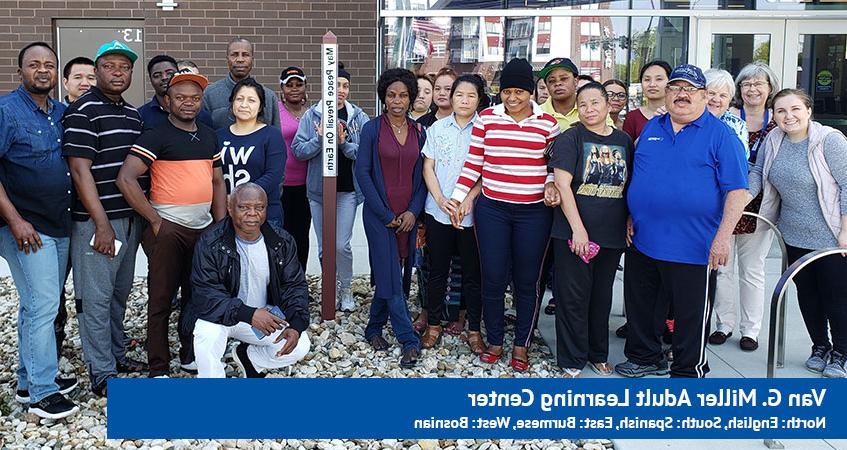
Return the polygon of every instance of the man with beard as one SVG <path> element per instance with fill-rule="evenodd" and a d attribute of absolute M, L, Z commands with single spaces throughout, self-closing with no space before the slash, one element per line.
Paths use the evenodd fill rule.
<path fill-rule="evenodd" d="M 706 338 L 709 334 L 709 314 L 714 296 L 715 268 L 726 263 L 731 235 L 747 201 L 747 168 L 742 144 L 733 131 L 706 109 L 705 77 L 698 67 L 686 64 L 674 68 L 666 89 L 666 103 L 669 113 L 649 122 L 642 131 L 636 150 L 631 183 L 627 195 L 632 221 L 628 232 L 632 237 L 632 247 L 626 255 L 624 286 L 629 329 L 625 349 L 627 361 L 616 366 L 615 370 L 625 377 L 668 374 L 667 361 L 663 360 L 660 336 L 670 301 L 675 313 L 675 326 L 672 347 L 674 358 L 670 371 L 672 377 L 704 377 L 709 370 L 705 350 Z"/>
<path fill-rule="evenodd" d="M 160 54 L 151 58 L 147 65 L 147 70 L 151 86 L 154 91 L 154 96 L 138 110 L 142 118 L 144 130 L 152 129 L 167 121 L 169 111 L 163 107 L 163 99 L 168 87 L 168 83 L 171 78 L 178 70 L 178 65 L 176 60 L 169 55 Z M 197 117 L 198 121 L 212 128 L 211 115 L 206 111 L 201 110 Z"/>
<path fill-rule="evenodd" d="M 227 62 L 229 73 L 226 77 L 209 85 L 203 96 L 203 110 L 211 114 L 213 129 L 219 129 L 231 125 L 236 121 L 232 111 L 232 104 L 230 100 L 230 95 L 236 83 L 242 79 L 251 76 L 254 60 L 254 50 L 253 45 L 248 39 L 237 37 L 230 41 L 227 47 Z M 265 101 L 264 109 L 259 114 L 259 121 L 280 129 L 280 119 L 278 107 L 278 98 L 273 90 L 264 87 Z"/>
<path fill-rule="evenodd" d="M 130 87 L 133 65 L 138 56 L 128 47 L 117 40 L 100 46 L 94 60 L 97 83 L 67 109 L 62 119 L 64 130 L 63 148 L 76 190 L 76 197 L 71 208 L 72 218 L 71 249 L 76 307 L 84 358 L 89 374 L 92 392 L 105 397 L 107 380 L 121 373 L 134 373 L 146 370 L 146 365 L 126 357 L 124 322 L 127 299 L 132 288 L 136 255 L 142 223 L 120 192 L 115 182 L 120 167 L 130 148 L 141 133 L 142 122 L 137 110 L 123 99 L 122 94 Z"/>
<path fill-rule="evenodd" d="M 53 325 L 59 306 L 59 297 L 66 269 L 69 244 L 71 183 L 67 165 L 61 155 L 62 126 L 59 121 L 66 107 L 48 96 L 58 82 L 57 55 L 47 43 L 37 42 L 25 46 L 18 55 L 18 75 L 21 81 L 19 88 L 0 99 L 0 254 L 8 263 L 20 300 L 18 320 L 18 362 L 16 400 L 30 404 L 29 412 L 43 418 L 60 419 L 78 411 L 78 407 L 64 396 L 77 386 L 77 379 L 58 379 L 57 351 Z"/>
<path fill-rule="evenodd" d="M 215 131 L 195 120 L 201 108 L 203 90 L 209 84 L 205 77 L 186 70 L 173 75 L 165 92 L 164 104 L 170 113 L 166 122 L 140 136 L 127 157 L 118 175 L 118 186 L 132 208 L 148 222 L 143 238 L 148 252 L 148 271 L 149 297 L 147 327 L 147 350 L 151 377 L 167 377 L 170 369 L 170 354 L 168 333 L 172 294 L 177 287 L 181 287 L 181 313 L 185 313 L 185 306 L 192 296 L 189 278 L 195 242 L 212 222 L 221 220 L 226 214 L 226 193 Z M 194 359 L 191 335 L 180 334 L 180 362 L 185 363 Z M 139 181 L 149 170 L 151 177 L 149 202 Z"/>

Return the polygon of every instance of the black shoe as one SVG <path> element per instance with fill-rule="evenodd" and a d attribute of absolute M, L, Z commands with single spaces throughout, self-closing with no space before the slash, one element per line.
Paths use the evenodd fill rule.
<path fill-rule="evenodd" d="M 58 385 L 59 393 L 65 395 L 70 393 L 78 386 L 78 382 L 77 378 L 61 378 L 57 377 L 54 381 Z M 16 390 L 15 400 L 20 403 L 27 404 L 30 402 L 29 390 Z"/>
<path fill-rule="evenodd" d="M 415 348 L 410 348 L 403 350 L 401 358 L 399 364 L 401 368 L 412 368 L 416 366 L 419 354 L 419 350 Z"/>
<path fill-rule="evenodd" d="M 248 357 L 247 350 L 249 346 L 247 343 L 240 343 L 236 348 L 234 353 L 232 355 L 234 361 L 241 373 L 243 378 L 263 378 L 267 375 L 257 371 Z"/>
<path fill-rule="evenodd" d="M 615 372 L 625 377 L 632 378 L 638 378 L 650 375 L 658 375 L 656 376 L 666 375 L 669 371 L 667 361 L 661 361 L 655 364 L 645 365 L 641 365 L 628 360 L 615 366 Z"/>
<path fill-rule="evenodd" d="M 615 333 L 618 338 L 623 338 L 624 340 L 627 336 L 628 330 L 628 325 L 629 324 L 625 323 L 617 329 Z"/>
<path fill-rule="evenodd" d="M 732 336 L 732 332 L 727 334 L 720 331 L 715 331 L 709 336 L 708 340 L 709 344 L 716 345 L 721 345 L 725 343 L 728 338 Z M 743 342 L 743 337 L 742 340 Z"/>
<path fill-rule="evenodd" d="M 105 398 L 107 395 L 107 387 L 108 377 L 99 384 L 95 386 L 92 386 L 91 390 L 93 394 L 99 398 Z"/>
<path fill-rule="evenodd" d="M 759 345 L 756 339 L 750 338 L 752 337 L 743 336 L 740 341 L 740 348 L 744 351 L 754 351 L 758 349 Z"/>
<path fill-rule="evenodd" d="M 555 315 L 556 311 L 556 303 L 555 298 L 551 298 L 544 310 L 545 314 L 548 315 Z"/>
<path fill-rule="evenodd" d="M 75 404 L 60 393 L 55 393 L 38 402 L 31 404 L 28 410 L 28 412 L 42 418 L 55 420 L 64 418 L 78 412 L 79 408 Z"/>

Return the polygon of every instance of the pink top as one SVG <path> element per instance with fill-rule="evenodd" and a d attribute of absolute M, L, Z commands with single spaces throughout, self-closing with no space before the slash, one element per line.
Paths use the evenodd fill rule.
<path fill-rule="evenodd" d="M 299 126 L 299 119 L 291 114 L 283 105 L 281 101 L 278 103 L 282 133 L 287 150 L 287 155 L 285 167 L 285 174 L 283 186 L 298 186 L 306 184 L 308 161 L 301 161 L 295 158 L 292 152 L 292 143 Z"/>

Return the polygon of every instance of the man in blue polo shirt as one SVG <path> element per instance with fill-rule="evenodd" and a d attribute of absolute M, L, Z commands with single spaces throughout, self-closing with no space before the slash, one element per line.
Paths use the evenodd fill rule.
<path fill-rule="evenodd" d="M 0 254 L 7 261 L 19 296 L 18 337 L 19 354 L 16 399 L 20 402 L 30 404 L 29 412 L 43 418 L 60 419 L 78 411 L 78 407 L 64 396 L 77 386 L 76 379 L 58 379 L 57 351 L 53 325 L 59 306 L 59 297 L 68 259 L 70 222 L 71 180 L 68 167 L 61 153 L 62 126 L 60 122 L 65 106 L 48 96 L 58 82 L 57 57 L 51 47 L 42 41 L 25 46 L 18 55 L 18 74 L 22 83 L 19 88 L 0 99 Z"/>
<path fill-rule="evenodd" d="M 660 340 L 669 300 L 676 314 L 672 349 L 675 358 L 669 372 L 674 377 L 704 377 L 709 370 L 705 352 L 706 339 L 709 334 L 709 316 L 714 293 L 715 268 L 726 263 L 732 232 L 742 213 L 747 193 L 747 171 L 742 144 L 730 129 L 706 110 L 705 77 L 698 67 L 685 64 L 673 69 L 666 91 L 666 103 L 669 113 L 653 119 L 643 129 L 635 154 L 632 179 L 627 196 L 632 220 L 631 232 L 633 245 L 625 259 L 625 299 L 629 328 L 625 351 L 628 360 L 616 366 L 616 371 L 623 376 L 665 375 L 668 371 L 667 361 L 663 360 Z"/>

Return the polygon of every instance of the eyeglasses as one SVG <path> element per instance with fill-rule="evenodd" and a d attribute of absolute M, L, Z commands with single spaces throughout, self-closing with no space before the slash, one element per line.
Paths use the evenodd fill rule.
<path fill-rule="evenodd" d="M 752 87 L 759 89 L 764 87 L 769 86 L 769 82 L 765 81 L 756 81 L 754 82 L 746 81 L 739 84 L 742 89 L 748 89 Z"/>
<path fill-rule="evenodd" d="M 700 88 L 693 86 L 682 86 L 668 85 L 666 87 L 666 91 L 674 95 L 679 95 L 682 91 L 688 94 L 692 94 L 700 90 Z"/>
<path fill-rule="evenodd" d="M 628 94 L 626 93 L 611 93 L 611 91 L 608 95 L 609 99 L 615 99 L 624 100 L 628 98 Z"/>

